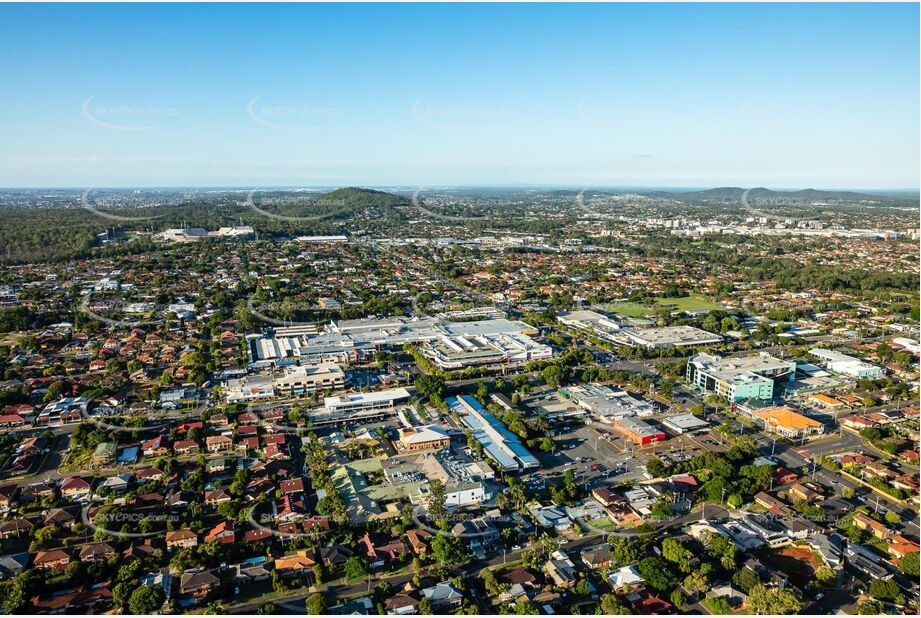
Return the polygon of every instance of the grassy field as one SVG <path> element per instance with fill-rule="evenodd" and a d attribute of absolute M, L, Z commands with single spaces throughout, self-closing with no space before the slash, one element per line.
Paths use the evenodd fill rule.
<path fill-rule="evenodd" d="M 12 333 L 7 333 L 0 336 L 0 347 L 12 347 L 17 344 L 25 337 L 26 333 L 17 332 Z"/>
<path fill-rule="evenodd" d="M 656 303 L 661 306 L 666 306 L 670 305 L 679 310 L 706 310 L 710 311 L 718 309 L 722 309 L 720 305 L 700 297 L 679 297 L 675 298 L 663 298 L 657 299 Z"/>
<path fill-rule="evenodd" d="M 639 318 L 654 314 L 657 308 L 669 307 L 675 310 L 689 311 L 704 310 L 710 311 L 722 308 L 721 306 L 701 297 L 668 297 L 656 299 L 653 304 L 648 305 L 632 302 L 617 303 L 605 305 L 602 308 L 628 317 Z"/>

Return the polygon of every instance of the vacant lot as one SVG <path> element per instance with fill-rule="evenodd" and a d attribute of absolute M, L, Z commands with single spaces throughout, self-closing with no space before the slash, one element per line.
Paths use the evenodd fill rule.
<path fill-rule="evenodd" d="M 811 548 L 791 546 L 772 550 L 767 557 L 768 561 L 789 576 L 791 581 L 798 587 L 803 587 L 813 580 L 816 571 L 822 564 L 821 560 Z"/>

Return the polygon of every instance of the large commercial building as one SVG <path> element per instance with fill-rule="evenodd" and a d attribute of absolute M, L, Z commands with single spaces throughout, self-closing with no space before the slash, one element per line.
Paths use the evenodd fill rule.
<path fill-rule="evenodd" d="M 716 394 L 732 402 L 737 402 L 751 399 L 769 401 L 773 399 L 776 382 L 784 381 L 792 382 L 795 376 L 796 362 L 779 359 L 765 353 L 761 353 L 756 356 L 737 358 L 725 358 L 704 354 L 700 354 L 690 359 L 687 365 L 686 376 L 687 381 L 699 390 Z"/>
<path fill-rule="evenodd" d="M 156 236 L 161 240 L 172 242 L 195 242 L 208 239 L 228 239 L 251 238 L 255 236 L 254 229 L 250 226 L 236 226 L 232 227 L 222 227 L 215 231 L 208 231 L 202 228 L 175 228 L 167 229 Z"/>
<path fill-rule="evenodd" d="M 657 328 L 635 329 L 626 329 L 617 335 L 617 341 L 629 345 L 657 349 L 676 347 L 696 346 L 721 343 L 723 340 L 722 336 L 689 326 L 671 326 Z"/>
<path fill-rule="evenodd" d="M 391 408 L 410 399 L 410 393 L 404 388 L 398 388 L 389 390 L 366 393 L 358 393 L 324 398 L 325 408 L 332 414 L 340 414 L 352 412 L 361 412 Z"/>
<path fill-rule="evenodd" d="M 675 433 L 682 434 L 705 430 L 709 428 L 709 423 L 691 414 L 681 414 L 669 417 L 662 420 L 664 426 Z"/>
<path fill-rule="evenodd" d="M 437 480 L 443 483 L 445 491 L 445 507 L 463 507 L 477 505 L 488 499 L 491 494 L 487 482 L 494 478 L 494 474 L 488 466 L 454 455 L 447 451 L 429 453 L 417 453 L 401 455 L 380 461 L 387 484 L 401 492 L 405 492 L 413 503 L 423 506 L 427 505 L 431 482 Z"/>
<path fill-rule="evenodd" d="M 615 319 L 593 311 L 587 310 L 579 310 L 558 315 L 557 320 L 563 325 L 582 330 L 590 331 L 596 336 L 604 340 L 614 342 L 616 336 L 623 326 Z"/>
<path fill-rule="evenodd" d="M 604 422 L 612 422 L 623 418 L 636 416 L 641 417 L 651 416 L 656 412 L 656 408 L 652 403 L 632 396 L 623 390 L 616 390 L 605 386 L 581 385 L 560 389 L 560 393 L 573 401 L 581 408 L 588 411 L 593 417 Z"/>
<path fill-rule="evenodd" d="M 250 340 L 252 365 L 258 366 L 292 364 L 298 360 L 349 362 L 371 357 L 379 350 L 398 348 L 406 344 L 422 345 L 429 349 L 431 357 L 447 368 L 507 360 L 513 362 L 547 357 L 553 350 L 531 340 L 528 336 L 537 334 L 537 329 L 523 322 L 504 319 L 492 319 L 464 322 L 446 322 L 433 318 L 388 317 L 331 322 L 320 332 L 312 326 L 302 331 L 292 329 L 278 329 Z M 440 340 L 430 348 L 424 344 Z"/>
<path fill-rule="evenodd" d="M 816 348 L 810 350 L 810 354 L 820 360 L 828 370 L 837 373 L 851 376 L 857 378 L 874 378 L 884 375 L 884 370 L 880 367 L 848 355 L 827 349 Z"/>
<path fill-rule="evenodd" d="M 334 363 L 321 363 L 316 365 L 292 366 L 285 366 L 275 375 L 253 375 L 227 380 L 224 389 L 224 396 L 228 402 L 249 401 L 285 396 L 298 396 L 311 394 L 317 391 L 327 391 L 345 388 L 345 375 L 341 368 Z"/>
<path fill-rule="evenodd" d="M 552 348 L 548 345 L 538 343 L 526 335 L 518 333 L 503 333 L 496 335 L 455 336 L 438 335 L 434 340 L 426 342 L 421 348 L 422 354 L 434 362 L 439 368 L 447 370 L 475 366 L 505 363 L 514 364 L 552 357 Z"/>
<path fill-rule="evenodd" d="M 284 367 L 280 375 L 276 375 L 274 379 L 274 387 L 277 394 L 284 395 L 302 395 L 320 391 L 339 389 L 343 388 L 345 384 L 345 375 L 342 369 L 335 363 L 321 363 L 316 365 L 294 366 Z"/>
<path fill-rule="evenodd" d="M 447 404 L 460 416 L 462 421 L 473 433 L 474 438 L 481 444 L 488 455 L 504 471 L 520 471 L 539 467 L 539 462 L 522 444 L 518 436 L 509 431 L 502 423 L 491 414 L 473 397 L 466 395 L 446 399 Z"/>
<path fill-rule="evenodd" d="M 771 407 L 753 411 L 751 416 L 763 425 L 767 431 L 777 433 L 788 438 L 797 438 L 824 433 L 824 425 L 820 422 L 805 416 L 788 407 Z"/>
<path fill-rule="evenodd" d="M 268 375 L 252 375 L 239 378 L 227 380 L 223 388 L 223 395 L 227 402 L 231 403 L 247 401 L 254 401 L 264 399 L 270 399 L 275 397 L 274 385 L 272 376 Z"/>
<path fill-rule="evenodd" d="M 399 441 L 401 450 L 410 451 L 436 450 L 447 447 L 450 443 L 450 436 L 442 429 L 436 425 L 427 425 L 425 426 L 410 427 L 401 429 L 399 433 Z"/>

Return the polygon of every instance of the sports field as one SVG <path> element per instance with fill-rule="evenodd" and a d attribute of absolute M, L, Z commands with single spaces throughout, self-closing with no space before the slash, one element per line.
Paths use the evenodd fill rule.
<path fill-rule="evenodd" d="M 721 305 L 700 297 L 668 297 L 655 299 L 654 303 L 647 305 L 632 302 L 616 303 L 604 305 L 603 309 L 629 317 L 640 318 L 654 314 L 657 308 L 665 306 L 677 310 L 712 310 L 721 309 Z"/>

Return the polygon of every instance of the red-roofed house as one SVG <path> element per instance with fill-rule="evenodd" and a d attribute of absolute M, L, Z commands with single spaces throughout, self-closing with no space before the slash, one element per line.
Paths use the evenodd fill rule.
<path fill-rule="evenodd" d="M 222 544 L 227 544 L 235 542 L 235 527 L 233 523 L 229 521 L 224 521 L 215 526 L 205 537 L 205 542 L 217 541 Z"/>

